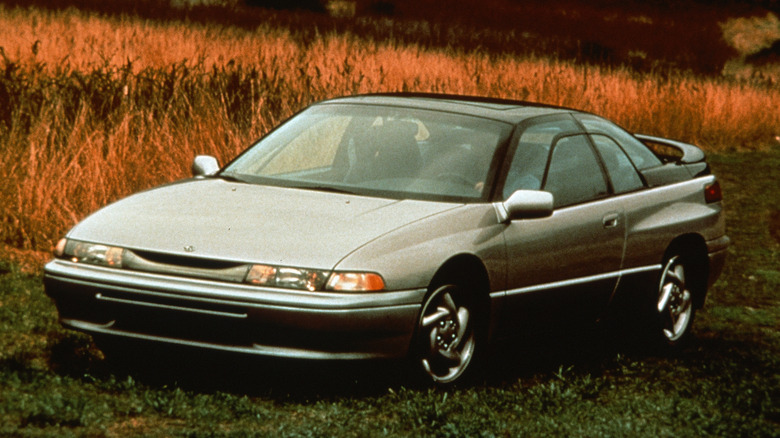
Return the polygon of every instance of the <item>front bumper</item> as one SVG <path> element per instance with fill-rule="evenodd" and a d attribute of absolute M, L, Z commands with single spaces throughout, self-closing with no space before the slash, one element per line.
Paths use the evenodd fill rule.
<path fill-rule="evenodd" d="M 46 265 L 44 272 L 45 291 L 55 302 L 63 325 L 95 335 L 128 338 L 198 347 L 209 349 L 271 356 L 316 359 L 358 359 L 403 357 L 407 355 L 426 289 L 354 294 L 263 288 L 247 285 L 114 269 L 56 260 Z"/>

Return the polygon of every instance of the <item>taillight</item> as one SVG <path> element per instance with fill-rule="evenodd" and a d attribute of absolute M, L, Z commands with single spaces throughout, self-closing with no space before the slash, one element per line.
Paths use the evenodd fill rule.
<path fill-rule="evenodd" d="M 714 181 L 714 182 L 705 186 L 704 193 L 706 202 L 709 203 L 718 202 L 722 200 L 722 191 L 720 185 L 718 181 Z"/>

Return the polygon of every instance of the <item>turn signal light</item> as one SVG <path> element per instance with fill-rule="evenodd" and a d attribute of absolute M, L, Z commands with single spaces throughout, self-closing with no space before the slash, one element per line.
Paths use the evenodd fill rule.
<path fill-rule="evenodd" d="M 330 278 L 327 286 L 328 290 L 343 292 L 381 291 L 385 288 L 384 279 L 378 274 L 365 272 L 361 273 L 351 272 L 334 272 Z"/>

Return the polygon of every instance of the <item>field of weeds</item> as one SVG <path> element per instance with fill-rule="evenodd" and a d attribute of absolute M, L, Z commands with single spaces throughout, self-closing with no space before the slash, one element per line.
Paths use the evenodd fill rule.
<path fill-rule="evenodd" d="M 376 41 L 348 33 L 329 32 L 313 39 L 292 29 L 265 24 L 251 31 L 219 25 L 151 21 L 128 15 L 107 16 L 70 9 L 56 10 L 0 6 L 0 144 L 0 196 L 4 201 L 0 211 L 0 242 L 15 248 L 46 250 L 75 222 L 97 208 L 134 191 L 186 176 L 193 156 L 205 153 L 218 156 L 222 163 L 279 122 L 312 101 L 346 94 L 387 91 L 424 91 L 514 98 L 574 107 L 602 114 L 633 130 L 697 143 L 711 151 L 764 149 L 778 140 L 780 88 L 675 72 L 637 73 L 629 69 L 579 65 L 562 61 L 450 49 L 432 49 L 390 40 Z"/>

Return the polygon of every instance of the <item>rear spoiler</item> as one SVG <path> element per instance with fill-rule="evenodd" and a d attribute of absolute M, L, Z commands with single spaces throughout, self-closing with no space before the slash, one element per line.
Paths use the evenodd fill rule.
<path fill-rule="evenodd" d="M 668 154 L 660 153 L 653 148 L 656 153 L 665 161 L 673 161 L 682 164 L 691 164 L 705 161 L 706 157 L 705 153 L 697 146 L 665 138 L 641 134 L 635 134 L 636 138 L 644 142 L 663 146 L 674 149 L 680 152 L 681 156 L 677 154 Z"/>
<path fill-rule="evenodd" d="M 642 170 L 641 173 L 648 185 L 653 187 L 686 180 L 711 173 L 704 151 L 697 146 L 665 138 L 639 134 L 634 134 L 636 138 L 648 145 L 665 164 L 660 166 Z"/>

